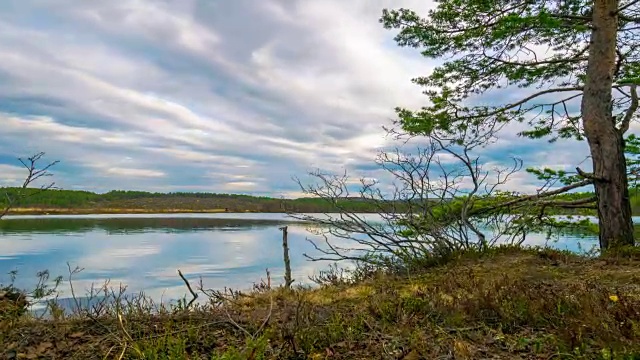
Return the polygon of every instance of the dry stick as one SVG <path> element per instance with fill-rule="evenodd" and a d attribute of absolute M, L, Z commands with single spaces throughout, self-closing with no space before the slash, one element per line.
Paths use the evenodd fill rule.
<path fill-rule="evenodd" d="M 120 329 L 123 333 L 125 335 L 125 339 L 121 341 L 122 348 L 122 352 L 118 358 L 118 360 L 121 360 L 124 356 L 128 347 L 127 341 L 130 340 L 133 344 L 133 340 L 132 338 L 126 329 L 124 325 L 123 318 L 120 312 L 117 312 L 117 316 L 118 322 Z"/>
<path fill-rule="evenodd" d="M 126 329 L 123 318 L 122 314 L 119 311 L 117 314 L 118 324 L 120 325 L 120 329 L 122 330 L 126 337 L 126 338 L 132 342 L 133 342 L 133 339 L 129 333 Z"/>
<path fill-rule="evenodd" d="M 119 356 L 118 359 L 119 360 L 123 359 L 124 356 L 127 348 L 126 342 L 123 347 L 122 351 Z"/>
<path fill-rule="evenodd" d="M 271 289 L 271 280 L 270 273 L 268 268 L 264 269 L 266 270 L 267 280 L 267 287 L 270 291 Z"/>
<path fill-rule="evenodd" d="M 198 294 L 193 291 L 187 279 L 185 278 L 180 269 L 177 270 L 177 271 L 179 275 L 186 285 L 193 298 L 191 300 L 187 305 L 187 309 L 191 306 L 194 301 L 198 298 Z"/>
<path fill-rule="evenodd" d="M 235 321 L 233 319 L 225 307 L 225 305 L 223 305 L 222 308 L 226 315 L 227 315 L 229 323 L 230 323 L 238 329 L 245 333 L 245 334 L 251 338 L 253 338 L 253 335 L 247 330 L 240 325 Z"/>
<path fill-rule="evenodd" d="M 124 334 L 126 339 L 122 342 L 123 346 L 123 351 L 120 358 L 118 359 L 121 359 L 124 354 L 125 354 L 126 350 L 129 346 L 128 347 L 127 341 L 131 342 L 131 347 L 140 357 L 144 357 L 140 350 L 135 346 L 133 346 L 135 342 L 133 338 L 128 331 L 127 331 L 124 323 L 125 321 L 122 315 L 122 313 L 118 312 L 117 315 L 118 320 L 120 327 L 120 328 Z"/>
<path fill-rule="evenodd" d="M 115 345 L 111 346 L 111 347 L 107 353 L 103 358 L 104 360 L 108 359 L 108 357 L 111 353 L 115 347 L 117 345 Z"/>
<path fill-rule="evenodd" d="M 229 323 L 230 323 L 237 328 L 243 332 L 252 339 L 255 339 L 257 336 L 264 328 L 269 322 L 272 315 L 273 307 L 273 297 L 271 294 L 270 299 L 270 307 L 269 312 L 259 328 L 253 335 L 247 330 L 236 322 L 233 319 L 223 304 L 222 308 L 228 318 Z"/>
<path fill-rule="evenodd" d="M 272 316 L 273 306 L 273 297 L 274 296 L 270 295 L 270 305 L 269 312 L 261 325 L 252 337 L 252 338 L 256 339 L 254 338 L 263 330 L 270 320 L 271 316 Z"/>
<path fill-rule="evenodd" d="M 274 303 L 270 285 L 270 272 L 266 268 L 268 285 L 270 293 L 270 306 L 269 311 L 267 315 L 258 329 L 253 335 L 247 330 L 235 321 L 234 321 L 232 317 L 226 308 L 226 304 L 223 302 L 222 306 L 222 310 L 224 311 L 228 318 L 229 322 L 238 329 L 245 333 L 246 335 L 255 340 L 256 338 L 269 322 L 271 318 L 273 310 L 273 305 Z"/>
<path fill-rule="evenodd" d="M 290 289 L 293 282 L 291 275 L 291 269 L 289 253 L 288 242 L 288 226 L 284 226 L 279 229 L 283 231 L 283 250 L 284 254 L 285 274 L 285 288 Z"/>

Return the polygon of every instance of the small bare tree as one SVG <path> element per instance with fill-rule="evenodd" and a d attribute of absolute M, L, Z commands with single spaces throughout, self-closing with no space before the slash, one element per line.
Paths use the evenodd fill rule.
<path fill-rule="evenodd" d="M 44 184 L 37 188 L 31 188 L 30 186 L 40 179 L 52 176 L 49 169 L 58 163 L 60 161 L 53 161 L 42 167 L 38 167 L 38 162 L 40 162 L 45 154 L 44 152 L 40 152 L 26 159 L 19 158 L 18 159 L 27 171 L 27 174 L 21 186 L 17 188 L 6 188 L 4 192 L 5 200 L 5 204 L 4 208 L 0 213 L 0 219 L 7 215 L 12 208 L 18 205 L 21 200 L 47 190 L 54 188 L 55 183 L 52 182 Z"/>
<path fill-rule="evenodd" d="M 6 286 L 0 283 L 0 318 L 10 315 L 15 315 L 19 316 L 25 313 L 31 304 L 49 296 L 54 294 L 61 281 L 60 277 L 54 279 L 53 287 L 47 283 L 49 280 L 50 276 L 48 271 L 42 271 L 37 274 L 39 279 L 38 283 L 33 291 L 27 292 L 15 288 L 13 283 L 17 272 L 10 272 L 11 278 L 11 283 Z M 41 168 L 38 167 L 38 163 L 46 153 L 40 152 L 26 159 L 18 159 L 28 172 L 21 186 L 17 188 L 4 188 L 4 194 L 5 200 L 4 209 L 0 210 L 0 220 L 9 213 L 9 211 L 23 199 L 54 187 L 54 182 L 43 185 L 38 188 L 30 188 L 35 182 L 42 178 L 52 176 L 48 170 L 59 162 L 57 161 L 52 162 Z"/>
<path fill-rule="evenodd" d="M 432 136 L 425 147 L 419 147 L 416 154 L 409 154 L 397 149 L 391 152 L 381 152 L 376 160 L 376 164 L 394 179 L 391 185 L 385 187 L 377 180 L 361 179 L 356 197 L 377 211 L 375 220 L 346 209 L 344 199 L 355 201 L 347 174 L 339 176 L 315 172 L 310 174 L 320 181 L 316 185 L 305 185 L 297 180 L 304 193 L 329 201 L 338 213 L 320 215 L 290 214 L 294 217 L 321 225 L 315 229 L 324 237 L 324 247 L 311 240 L 313 247 L 323 255 L 319 257 L 304 255 L 313 260 L 354 260 L 382 266 L 406 263 L 415 259 L 476 247 L 482 248 L 490 246 L 500 238 L 501 231 L 492 231 L 491 236 L 484 230 L 489 223 L 498 224 L 505 213 L 492 213 L 488 216 L 475 218 L 470 215 L 481 200 L 492 196 L 509 177 L 521 168 L 522 162 L 515 158 L 513 167 L 487 171 L 472 154 L 475 149 L 490 142 L 500 125 L 496 123 L 490 128 L 470 127 L 460 132 L 456 138 L 446 139 Z M 348 240 L 349 246 L 340 246 L 334 243 L 336 238 Z M 389 131 L 398 138 L 403 135 Z"/>
<path fill-rule="evenodd" d="M 376 160 L 377 165 L 393 179 L 392 185 L 385 187 L 379 180 L 360 179 L 359 188 L 355 193 L 350 186 L 351 182 L 347 174 L 333 175 L 317 171 L 310 174 L 319 181 L 315 185 L 305 185 L 296 179 L 303 192 L 331 203 L 336 212 L 319 215 L 289 214 L 294 217 L 314 223 L 316 232 L 324 239 L 323 245 L 309 239 L 320 256 L 304 254 L 308 259 L 336 261 L 350 260 L 385 268 L 409 265 L 413 262 L 445 256 L 461 250 L 484 250 L 499 244 L 521 245 L 529 232 L 551 223 L 547 214 L 549 209 L 560 207 L 593 207 L 593 198 L 570 202 L 553 198 L 558 195 L 591 182 L 586 180 L 559 188 L 550 189 L 558 180 L 550 178 L 535 194 L 522 194 L 501 189 L 513 175 L 522 169 L 522 161 L 514 158 L 512 166 L 489 168 L 481 163 L 479 157 L 472 154 L 496 140 L 495 135 L 503 125 L 495 121 L 490 127 L 485 124 L 470 124 L 452 137 L 441 137 L 435 132 L 427 138 L 427 145 L 419 148 L 417 154 L 409 154 L 397 149 L 391 152 L 381 152 Z M 344 200 L 365 202 L 370 209 L 376 209 L 375 214 L 361 214 L 348 210 L 350 204 Z M 399 139 L 404 135 L 390 131 Z"/>

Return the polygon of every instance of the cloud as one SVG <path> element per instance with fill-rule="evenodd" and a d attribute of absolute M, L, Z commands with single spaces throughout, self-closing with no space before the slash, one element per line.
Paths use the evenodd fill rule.
<path fill-rule="evenodd" d="M 0 164 L 0 174 L 3 174 L 0 178 L 0 186 L 15 186 L 19 184 L 24 180 L 25 174 L 25 169 L 21 167 L 15 166 L 10 165 Z"/>
<path fill-rule="evenodd" d="M 106 174 L 117 177 L 164 177 L 166 174 L 163 172 L 146 169 L 124 168 L 112 167 L 105 170 Z"/>
<path fill-rule="evenodd" d="M 61 187 L 102 191 L 124 187 L 137 190 L 238 192 L 277 196 L 297 194 L 299 189 L 291 179 L 316 168 L 381 179 L 379 171 L 372 165 L 378 151 L 399 145 L 383 133 L 382 126 L 391 124 L 396 106 L 419 108 L 426 99 L 410 79 L 429 73 L 438 63 L 421 57 L 417 50 L 397 47 L 393 40 L 394 32 L 383 29 L 378 19 L 384 7 L 408 7 L 423 12 L 434 6 L 432 1 L 405 0 L 397 1 L 282 0 L 215 2 L 200 0 L 125 0 L 114 2 L 98 2 L 74 0 L 42 0 L 31 2 L 9 0 L 0 4 L 0 57 L 0 164 L 17 165 L 10 159 L 40 151 L 62 162 L 56 169 L 56 182 Z M 530 164 L 548 164 L 548 154 L 557 155 L 557 148 L 567 152 L 562 164 L 575 164 L 580 145 L 551 145 L 520 140 L 517 125 L 504 130 L 498 143 L 483 153 L 490 161 L 508 161 L 509 155 L 523 155 Z M 14 173 L 0 172 L 0 184 L 15 180 Z M 521 180 L 532 185 L 533 179 Z"/>

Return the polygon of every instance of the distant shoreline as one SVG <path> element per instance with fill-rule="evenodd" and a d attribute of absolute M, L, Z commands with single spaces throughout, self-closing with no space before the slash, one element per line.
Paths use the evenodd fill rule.
<path fill-rule="evenodd" d="M 65 215 L 120 214 L 165 214 L 196 213 L 208 214 L 221 213 L 270 213 L 272 212 L 256 211 L 227 211 L 224 209 L 203 209 L 199 210 L 189 209 L 148 209 L 134 208 L 130 209 L 124 208 L 14 208 L 9 211 L 8 215 Z"/>
<path fill-rule="evenodd" d="M 58 215 L 71 214 L 145 214 L 200 213 L 206 214 L 225 213 L 280 213 L 284 212 L 317 213 L 334 212 L 339 209 L 352 212 L 377 212 L 380 207 L 378 203 L 359 198 L 348 198 L 337 200 L 340 205 L 322 198 L 281 199 L 233 194 L 193 193 L 153 193 L 138 191 L 113 191 L 101 194 L 76 190 L 51 190 L 39 192 L 36 188 L 33 193 L 21 194 L 20 188 L 2 188 L 10 198 L 15 197 L 20 199 L 10 213 L 16 215 L 40 215 L 53 214 Z M 4 196 L 0 196 L 0 210 L 9 205 Z M 394 206 L 390 202 L 389 209 Z"/>
<path fill-rule="evenodd" d="M 256 211 L 252 210 L 238 211 L 233 210 L 227 211 L 224 209 L 203 209 L 199 210 L 189 209 L 137 209 L 115 208 L 79 208 L 75 209 L 71 208 L 14 208 L 9 211 L 8 215 L 31 215 L 36 216 L 40 215 L 44 216 L 49 215 L 104 215 L 113 214 L 117 215 L 138 214 L 147 214 L 151 215 L 156 214 L 226 214 L 260 213 L 269 214 L 287 213 L 284 211 Z M 320 214 L 325 212 L 302 211 L 297 213 Z M 369 213 L 365 211 L 358 213 Z"/>

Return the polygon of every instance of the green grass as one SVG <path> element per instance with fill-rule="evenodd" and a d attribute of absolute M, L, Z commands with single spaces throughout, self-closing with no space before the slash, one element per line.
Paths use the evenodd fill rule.
<path fill-rule="evenodd" d="M 454 257 L 445 263 L 423 268 L 403 275 L 374 272 L 363 273 L 358 279 L 346 278 L 337 273 L 324 277 L 331 282 L 314 289 L 270 289 L 264 285 L 249 294 L 224 297 L 213 296 L 210 303 L 185 311 L 184 304 L 177 308 L 154 308 L 143 300 L 120 309 L 121 319 L 113 309 L 92 317 L 79 314 L 58 315 L 51 321 L 5 317 L 0 328 L 0 349 L 13 358 L 116 359 L 521 359 L 640 359 L 640 255 L 636 252 L 601 258 L 587 258 L 549 249 L 528 250 L 501 248 L 485 253 L 467 253 Z"/>

